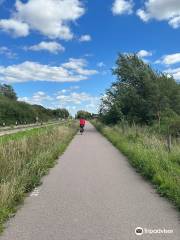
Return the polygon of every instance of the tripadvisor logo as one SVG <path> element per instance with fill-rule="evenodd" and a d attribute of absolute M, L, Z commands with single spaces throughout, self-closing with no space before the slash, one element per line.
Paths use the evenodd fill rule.
<path fill-rule="evenodd" d="M 139 235 L 148 234 L 171 234 L 173 233 L 173 229 L 164 229 L 166 228 L 160 229 L 150 229 L 144 228 L 144 229 L 140 227 L 137 227 L 135 230 L 135 234 L 141 236 Z"/>
<path fill-rule="evenodd" d="M 138 226 L 135 230 L 135 234 L 138 235 L 143 235 L 143 228 L 139 227 Z"/>

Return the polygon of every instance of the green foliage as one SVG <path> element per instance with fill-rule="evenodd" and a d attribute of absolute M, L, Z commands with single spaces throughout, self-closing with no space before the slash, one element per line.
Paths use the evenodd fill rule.
<path fill-rule="evenodd" d="M 180 209 L 180 148 L 180 144 L 177 142 L 173 144 L 171 153 L 167 151 L 166 144 L 166 140 L 158 135 L 150 132 L 148 127 L 130 126 L 125 122 L 125 127 L 121 124 L 111 127 L 104 125 L 100 122 L 96 121 L 92 121 L 92 122 L 100 132 L 116 146 L 121 152 L 127 156 L 130 162 L 145 178 L 150 180 L 156 187 L 158 192 L 169 199 Z"/>
<path fill-rule="evenodd" d="M 10 99 L 17 100 L 17 97 L 15 92 L 13 88 L 12 87 L 12 86 L 5 84 L 1 85 L 0 83 L 0 95 L 4 96 Z"/>
<path fill-rule="evenodd" d="M 76 117 L 78 119 L 82 118 L 87 119 L 91 119 L 92 118 L 92 114 L 86 111 L 81 110 L 77 112 Z"/>
<path fill-rule="evenodd" d="M 160 126 L 162 119 L 166 112 L 171 111 L 175 117 L 180 114 L 180 86 L 173 78 L 161 73 L 154 71 L 149 65 L 145 63 L 135 55 L 122 55 L 120 54 L 116 62 L 116 66 L 113 70 L 113 74 L 117 77 L 117 80 L 112 84 L 111 88 L 107 90 L 105 95 L 102 100 L 100 111 L 100 115 L 102 120 L 107 123 L 116 123 L 124 119 L 125 119 L 132 123 L 134 122 L 142 124 L 151 124 L 157 120 Z"/>
<path fill-rule="evenodd" d="M 53 110 L 53 114 L 55 118 L 66 119 L 70 116 L 70 115 L 67 109 L 55 109 L 57 110 Z"/>
<path fill-rule="evenodd" d="M 0 96 L 0 125 L 2 125 L 5 121 L 6 125 L 8 125 L 15 124 L 16 120 L 18 123 L 23 123 L 26 121 L 31 122 L 35 122 L 35 113 L 32 106 L 26 103 L 20 102 L 15 101 L 3 96 Z"/>
<path fill-rule="evenodd" d="M 180 138 L 180 115 L 178 115 L 171 110 L 170 110 L 163 112 L 161 122 L 161 123 L 160 127 L 156 120 L 151 127 L 151 130 L 154 132 L 159 132 L 161 134 L 166 136 L 170 134 L 174 137 L 178 138 L 179 136 Z"/>
<path fill-rule="evenodd" d="M 58 109 L 54 110 L 50 109 L 47 109 L 42 106 L 38 105 L 31 105 L 27 103 L 18 101 L 15 99 L 17 98 L 15 93 L 12 87 L 8 85 L 0 85 L 0 125 L 2 126 L 4 122 L 7 125 L 23 124 L 28 123 L 34 123 L 38 120 L 39 121 L 46 121 L 54 119 L 64 118 L 68 118 L 69 116 L 69 112 L 65 109 Z"/>

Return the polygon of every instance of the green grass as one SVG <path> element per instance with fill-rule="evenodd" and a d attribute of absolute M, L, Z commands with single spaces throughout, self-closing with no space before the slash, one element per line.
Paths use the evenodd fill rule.
<path fill-rule="evenodd" d="M 115 146 L 125 155 L 127 156 L 130 162 L 138 171 L 142 175 L 147 179 L 151 181 L 155 186 L 157 190 L 161 195 L 166 197 L 176 205 L 179 210 L 180 208 L 180 143 L 174 140 L 172 150 L 169 154 L 166 146 L 166 142 L 164 138 L 150 132 L 148 128 L 124 126 L 118 125 L 111 127 L 106 126 L 99 122 L 94 121 L 92 122 L 99 131 Z"/>
<path fill-rule="evenodd" d="M 12 135 L 6 136 L 0 138 L 0 231 L 4 230 L 3 229 L 3 223 L 15 213 L 18 205 L 22 202 L 27 193 L 40 184 L 42 176 L 48 173 L 49 169 L 54 166 L 59 155 L 63 153 L 70 141 L 77 131 L 77 123 L 72 121 L 64 124 L 29 130 L 30 131 L 21 132 Z"/>
<path fill-rule="evenodd" d="M 36 129 L 35 127 L 34 129 L 22 131 L 20 131 L 16 133 L 8 134 L 0 137 L 0 144 L 10 141 L 15 140 L 13 141 L 18 140 L 26 136 L 32 136 L 37 134 L 37 132 L 39 133 L 45 131 L 45 129 L 41 128 Z"/>
<path fill-rule="evenodd" d="M 45 131 L 46 131 L 47 127 L 50 129 L 51 128 L 56 127 L 54 126 L 58 124 L 56 123 L 54 124 L 53 124 L 45 126 L 41 126 L 30 129 L 27 129 L 22 131 L 20 130 L 19 132 L 15 133 L 8 134 L 1 136 L 0 137 L 0 144 L 4 142 L 7 142 L 11 140 L 16 140 L 20 139 L 25 136 L 32 136 L 37 134 L 37 132 L 39 133 Z M 70 121 L 66 123 L 66 125 L 72 122 Z M 59 125 L 61 125 L 64 123 L 59 123 Z"/>

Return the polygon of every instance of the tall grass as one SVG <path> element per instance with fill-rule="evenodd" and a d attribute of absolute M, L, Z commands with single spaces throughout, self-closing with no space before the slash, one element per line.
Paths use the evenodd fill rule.
<path fill-rule="evenodd" d="M 162 137 L 158 135 L 154 134 L 146 127 L 146 128 L 135 126 L 122 125 L 118 125 L 111 127 L 106 126 L 99 122 L 95 121 L 93 123 L 97 129 L 115 145 L 121 152 L 127 156 L 130 162 L 141 174 L 152 182 L 156 187 L 158 191 L 161 195 L 166 197 L 170 200 L 180 209 L 180 144 L 178 141 L 174 140 L 171 152 L 168 152 L 166 144 L 166 140 Z"/>
<path fill-rule="evenodd" d="M 43 175 L 47 174 L 49 168 L 53 167 L 59 155 L 63 152 L 70 141 L 76 132 L 77 128 L 77 124 L 73 122 L 67 124 L 56 126 L 52 126 L 45 128 L 35 129 L 21 133 L 19 133 L 9 136 L 5 136 L 0 139 L 0 230 L 2 230 L 2 226 L 4 221 L 12 215 L 16 210 L 16 206 L 22 201 L 25 194 L 32 190 L 36 186 L 40 184 L 40 180 Z"/>

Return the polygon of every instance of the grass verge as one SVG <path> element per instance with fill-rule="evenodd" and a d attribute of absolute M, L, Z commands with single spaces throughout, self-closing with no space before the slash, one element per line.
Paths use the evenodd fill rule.
<path fill-rule="evenodd" d="M 165 140 L 159 136 L 151 133 L 147 128 L 143 128 L 135 126 L 133 127 L 128 126 L 124 127 L 120 125 L 117 125 L 112 127 L 106 126 L 101 123 L 97 121 L 92 121 L 92 122 L 99 132 L 100 132 L 116 147 L 125 155 L 127 156 L 130 162 L 138 171 L 142 175 L 147 179 L 151 181 L 155 186 L 160 195 L 166 197 L 175 204 L 180 211 L 180 144 L 174 141 L 172 151 L 168 152 L 166 147 Z"/>
<path fill-rule="evenodd" d="M 47 174 L 49 169 L 53 167 L 59 155 L 62 154 L 77 131 L 77 123 L 72 121 L 64 124 L 35 129 L 11 135 L 0 137 L 0 233 L 3 229 L 3 223 L 15 213 L 18 205 L 22 202 L 27 193 L 31 191 L 35 187 L 39 185 L 42 177 Z"/>

